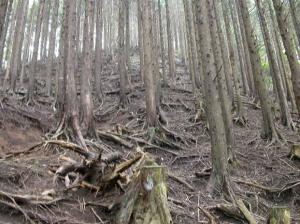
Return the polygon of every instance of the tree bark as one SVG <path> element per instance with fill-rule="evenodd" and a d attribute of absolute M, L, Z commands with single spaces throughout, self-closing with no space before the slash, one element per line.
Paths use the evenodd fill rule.
<path fill-rule="evenodd" d="M 209 25 L 208 5 L 206 1 L 196 1 L 197 17 L 197 23 L 199 32 L 199 36 L 201 53 L 201 57 L 203 66 L 204 78 L 204 92 L 206 103 L 206 114 L 208 119 L 212 149 L 212 172 L 211 177 L 210 184 L 214 190 L 223 193 L 225 192 L 225 187 L 227 184 L 228 177 L 227 160 L 227 147 L 224 124 L 222 116 L 222 112 L 220 104 L 220 98 L 217 89 L 217 85 L 214 81 L 217 75 L 217 73 L 212 46 L 212 42 Z"/>
<path fill-rule="evenodd" d="M 125 17 L 125 11 L 124 13 L 125 5 L 125 0 L 119 0 L 119 15 L 118 34 L 118 45 L 119 43 L 118 51 L 119 49 L 118 58 L 118 70 L 120 77 L 120 105 L 124 107 L 127 105 L 126 86 L 126 79 L 127 75 L 126 64 L 126 59 L 125 40 L 125 23 L 124 25 Z"/>
<path fill-rule="evenodd" d="M 159 25 L 160 43 L 160 48 L 161 52 L 160 55 L 162 67 L 162 71 L 163 83 L 166 84 L 166 71 L 165 64 L 166 66 L 165 57 L 165 48 L 164 37 L 162 16 L 162 11 L 161 0 L 158 0 L 158 5 L 159 21 Z"/>
<path fill-rule="evenodd" d="M 49 26 L 50 17 L 51 5 L 52 1 L 46 1 L 44 7 L 44 12 L 43 16 L 41 40 L 40 51 L 41 59 L 44 60 L 46 59 L 47 55 L 47 46 L 48 42 Z"/>
<path fill-rule="evenodd" d="M 76 55 L 75 53 L 76 47 L 76 43 L 75 39 L 76 33 L 75 29 L 76 25 L 76 13 L 75 4 L 73 4 L 73 0 L 64 0 L 65 7 L 64 24 L 63 42 L 64 44 L 63 51 L 64 49 L 64 67 L 63 86 L 64 102 L 61 113 L 61 120 L 56 133 L 70 129 L 73 135 L 72 136 L 78 144 L 86 149 L 86 145 L 83 138 L 79 125 L 79 115 L 77 98 L 75 78 L 75 59 Z"/>
<path fill-rule="evenodd" d="M 35 35 L 33 51 L 31 66 L 30 71 L 29 81 L 29 85 L 27 95 L 27 99 L 28 103 L 32 101 L 33 100 L 35 83 L 36 75 L 36 68 L 38 56 L 39 43 L 41 31 L 43 16 L 44 7 L 45 3 L 45 0 L 40 0 L 39 3 L 39 7 L 37 17 L 37 22 L 35 31 Z"/>
<path fill-rule="evenodd" d="M 297 18 L 297 15 L 296 0 L 289 0 L 291 14 L 294 27 L 298 41 L 298 48 L 300 48 L 300 27 L 299 14 Z"/>
<path fill-rule="evenodd" d="M 49 50 L 47 66 L 47 74 L 46 89 L 47 95 L 51 96 L 51 86 L 53 74 L 53 64 L 55 49 L 56 39 L 56 35 L 58 20 L 59 1 L 60 0 L 55 0 L 53 1 L 54 5 L 53 4 L 52 18 L 51 29 L 49 43 Z"/>
<path fill-rule="evenodd" d="M 171 26 L 170 11 L 169 4 L 169 0 L 165 0 L 166 13 L 167 29 L 168 50 L 168 54 L 169 70 L 169 75 L 172 79 L 173 78 L 175 77 L 176 69 L 174 51 L 173 40 L 173 36 Z"/>
<path fill-rule="evenodd" d="M 8 11 L 7 8 L 8 10 L 8 4 L 10 4 L 8 0 L 0 0 L 0 39 L 2 38 L 4 25 L 6 17 L 6 15 Z"/>
<path fill-rule="evenodd" d="M 85 10 L 84 31 L 84 35 L 83 40 L 85 44 L 85 48 L 83 50 L 83 68 L 81 74 L 81 116 L 82 120 L 81 125 L 84 134 L 94 134 L 93 110 L 93 103 L 91 91 L 92 87 L 92 67 L 93 37 L 92 39 L 93 31 L 93 25 L 92 27 L 93 18 L 92 20 L 94 10 L 93 9 L 94 0 L 85 0 Z"/>
<path fill-rule="evenodd" d="M 267 22 L 265 16 L 265 12 L 261 0 L 255 0 L 258 12 L 261 25 L 261 29 L 263 34 L 265 46 L 266 48 L 268 60 L 270 65 L 271 73 L 275 81 L 274 85 L 276 85 L 277 93 L 278 93 L 279 101 L 281 112 L 281 120 L 283 124 L 289 128 L 293 128 L 293 124 L 291 115 L 289 111 L 287 100 L 283 86 L 283 82 L 280 73 L 278 65 L 276 61 L 276 57 L 274 49 L 272 45 L 268 27 Z"/>
<path fill-rule="evenodd" d="M 263 121 L 263 130 L 262 137 L 268 139 L 277 139 L 278 137 L 273 118 L 273 114 L 272 116 L 270 101 L 268 97 L 266 87 L 262 75 L 261 60 L 258 51 L 258 46 L 254 35 L 254 31 L 251 24 L 249 12 L 247 4 L 244 0 L 236 0 L 240 7 L 244 25 L 245 27 L 245 32 L 247 41 L 247 45 L 250 53 L 250 57 L 253 73 L 254 79 L 256 86 L 262 109 Z"/>
<path fill-rule="evenodd" d="M 96 45 L 95 72 L 95 88 L 98 100 L 101 102 L 103 100 L 103 96 L 101 84 L 101 77 L 103 62 L 103 52 L 102 48 L 103 34 L 103 0 L 98 0 L 97 3 L 96 25 L 96 34 L 97 32 L 96 39 Z"/>
<path fill-rule="evenodd" d="M 10 64 L 10 69 L 11 67 L 10 74 L 10 87 L 14 92 L 16 89 L 16 83 L 18 75 L 18 71 L 20 67 L 21 57 L 22 47 L 23 43 L 22 43 L 24 32 L 22 32 L 23 28 L 25 26 L 27 15 L 27 10 L 29 1 L 27 0 L 23 0 L 25 1 L 19 1 L 17 11 L 17 19 L 15 27 L 15 29 L 20 29 L 21 32 L 15 32 L 13 44 L 12 53 Z"/>
<path fill-rule="evenodd" d="M 147 122 L 149 127 L 155 127 L 157 124 L 158 115 L 157 117 L 156 85 L 155 83 L 156 79 L 154 72 L 153 61 L 154 60 L 153 55 L 153 45 L 152 40 L 153 35 L 152 22 L 151 24 L 152 18 L 152 12 L 151 14 L 152 5 L 150 0 L 144 0 L 141 2 L 142 16 L 143 38 L 143 42 L 144 70 L 143 68 L 144 74 L 144 78 L 146 93 L 145 92 L 146 100 L 146 104 Z"/>
<path fill-rule="evenodd" d="M 300 65 L 297 58 L 297 54 L 295 46 L 293 44 L 293 37 L 290 31 L 286 28 L 285 19 L 285 15 L 283 5 L 281 1 L 282 0 L 271 0 L 273 1 L 273 5 L 276 13 L 276 16 L 280 32 L 287 57 L 290 65 L 292 81 L 294 94 L 295 94 L 295 98 L 299 116 L 300 116 L 300 75 L 299 77 L 300 71 Z"/>

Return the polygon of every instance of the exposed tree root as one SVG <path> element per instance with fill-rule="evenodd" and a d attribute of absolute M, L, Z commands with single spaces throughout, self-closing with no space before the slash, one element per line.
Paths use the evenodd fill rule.
<path fill-rule="evenodd" d="M 1 157 L 0 158 L 1 159 L 7 159 L 13 157 L 15 157 L 21 155 L 25 155 L 30 153 L 35 149 L 43 145 L 45 143 L 41 142 L 39 143 L 38 143 L 25 150 L 18 151 L 7 154 Z"/>
<path fill-rule="evenodd" d="M 238 115 L 238 117 L 237 115 L 234 119 L 234 123 L 243 127 L 246 127 L 247 125 L 247 119 L 243 116 Z"/>
<path fill-rule="evenodd" d="M 241 199 L 238 199 L 236 202 L 238 207 L 239 207 L 240 210 L 243 214 L 249 223 L 250 224 L 257 224 L 256 220 L 255 219 L 248 209 L 246 207 L 244 203 Z"/>

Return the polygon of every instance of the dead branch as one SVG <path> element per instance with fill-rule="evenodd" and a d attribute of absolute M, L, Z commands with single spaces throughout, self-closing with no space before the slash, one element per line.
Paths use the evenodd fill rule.
<path fill-rule="evenodd" d="M 181 178 L 177 176 L 176 176 L 173 174 L 169 172 L 168 175 L 168 177 L 178 182 L 179 183 L 180 183 L 188 188 L 189 190 L 194 191 L 194 189 L 191 185 Z"/>
<path fill-rule="evenodd" d="M 48 144 L 51 144 L 63 147 L 64 148 L 71 150 L 83 156 L 87 159 L 93 159 L 93 160 L 101 158 L 100 157 L 100 155 L 98 155 L 89 151 L 86 150 L 80 146 L 76 144 L 60 140 L 50 140 L 43 142 L 47 145 Z"/>
<path fill-rule="evenodd" d="M 116 143 L 124 146 L 130 149 L 134 147 L 135 146 L 131 143 L 121 138 L 115 134 L 113 133 L 102 131 L 98 130 L 97 133 L 99 135 L 104 138 L 108 140 L 110 140 Z"/>
<path fill-rule="evenodd" d="M 211 224 L 217 224 L 217 222 L 214 216 L 206 209 L 204 207 L 198 206 L 198 207 L 202 212 L 209 220 Z"/>

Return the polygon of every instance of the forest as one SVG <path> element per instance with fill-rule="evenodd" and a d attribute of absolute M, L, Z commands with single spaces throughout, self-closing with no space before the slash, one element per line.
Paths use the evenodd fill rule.
<path fill-rule="evenodd" d="M 199 223 L 222 224 L 230 223 L 239 224 L 300 224 L 300 0 L 0 0 L 0 224 L 191 224 Z"/>

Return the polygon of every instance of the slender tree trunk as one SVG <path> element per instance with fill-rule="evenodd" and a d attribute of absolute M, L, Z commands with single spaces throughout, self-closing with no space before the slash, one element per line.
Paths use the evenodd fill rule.
<path fill-rule="evenodd" d="M 139 51 L 140 69 L 140 73 L 142 81 L 143 83 L 144 81 L 144 76 L 143 67 L 144 69 L 143 62 L 143 34 L 142 19 L 141 2 L 143 0 L 137 0 L 137 11 L 138 29 L 138 41 Z"/>
<path fill-rule="evenodd" d="M 238 21 L 237 17 L 234 16 L 234 9 L 233 4 L 230 4 L 230 13 L 231 19 L 233 23 L 234 33 L 235 38 L 237 47 L 237 50 L 239 62 L 239 68 L 242 82 L 243 90 L 243 94 L 245 95 L 249 93 L 249 86 L 247 81 L 246 78 L 247 69 L 245 55 L 245 49 L 243 45 L 241 36 L 239 30 Z"/>
<path fill-rule="evenodd" d="M 217 88 L 220 97 L 222 114 L 224 125 L 228 150 L 227 149 L 230 161 L 233 162 L 235 157 L 233 151 L 234 144 L 233 133 L 233 128 L 231 112 L 231 104 L 229 99 L 228 92 L 226 84 L 225 69 L 224 63 L 229 63 L 224 61 L 222 55 L 226 52 L 222 52 L 221 41 L 224 41 L 220 35 L 224 35 L 218 31 L 216 14 L 214 6 L 214 0 L 208 0 L 208 12 L 211 37 L 213 52 L 215 62 L 218 73 L 216 78 L 218 83 Z"/>
<path fill-rule="evenodd" d="M 40 49 L 40 55 L 42 60 L 45 60 L 47 56 L 47 45 L 48 41 L 49 25 L 51 4 L 52 0 L 50 1 L 46 1 L 44 7 L 44 12 L 43 16 L 41 40 Z"/>
<path fill-rule="evenodd" d="M 241 13 L 243 20 L 247 42 L 247 44 L 250 54 L 250 58 L 255 82 L 258 93 L 259 98 L 261 103 L 263 119 L 263 132 L 262 137 L 269 139 L 277 139 L 278 137 L 277 132 L 275 128 L 273 117 L 271 110 L 270 100 L 269 100 L 265 84 L 263 80 L 263 72 L 261 66 L 261 60 L 258 51 L 258 45 L 255 39 L 254 32 L 251 24 L 249 12 L 248 7 L 246 2 L 242 0 L 237 0 L 237 3 L 240 4 Z"/>
<path fill-rule="evenodd" d="M 3 34 L 3 31 L 6 15 L 8 11 L 7 9 L 8 9 L 9 0 L 0 0 L 0 40 Z"/>
<path fill-rule="evenodd" d="M 126 32 L 125 44 L 126 58 L 126 68 L 128 72 L 127 75 L 127 81 L 129 85 L 130 87 L 131 85 L 131 81 L 130 72 L 131 68 L 130 59 L 130 37 L 131 39 L 130 32 L 130 0 L 125 0 L 125 10 Z"/>
<path fill-rule="evenodd" d="M 64 112 L 65 94 L 66 85 L 64 77 L 66 55 L 65 56 L 66 50 L 64 44 L 66 40 L 66 29 L 67 22 L 65 18 L 67 18 L 66 11 L 66 2 L 64 2 L 68 0 L 64 0 L 62 10 L 63 14 L 61 16 L 60 21 L 62 25 L 60 31 L 59 48 L 58 65 L 58 69 L 56 70 L 55 79 L 55 90 L 56 106 L 58 111 L 58 115 L 62 118 L 62 122 L 64 122 Z"/>
<path fill-rule="evenodd" d="M 231 73 L 234 83 L 236 99 L 237 103 L 236 104 L 237 114 L 237 118 L 236 118 L 238 122 L 245 122 L 244 111 L 242 102 L 241 97 L 241 91 L 240 80 L 238 76 L 238 70 L 236 60 L 235 53 L 233 45 L 234 40 L 230 29 L 231 27 L 229 16 L 228 7 L 225 1 L 221 1 L 223 14 L 224 22 L 225 26 L 225 30 L 227 38 L 227 42 L 228 46 L 229 56 L 231 67 Z"/>
<path fill-rule="evenodd" d="M 80 62 L 82 50 L 81 47 L 81 35 L 82 27 L 81 23 L 82 7 L 82 0 L 76 0 L 76 56 L 77 54 L 75 65 L 77 69 L 79 69 L 79 65 L 81 61 Z"/>
<path fill-rule="evenodd" d="M 204 92 L 206 103 L 206 112 L 208 120 L 211 140 L 212 146 L 212 172 L 210 180 L 210 184 L 214 190 L 223 193 L 227 185 L 228 176 L 227 161 L 227 146 L 224 126 L 221 109 L 220 99 L 218 95 L 217 86 L 214 80 L 217 75 L 217 71 L 215 65 L 214 56 L 212 47 L 212 43 L 209 26 L 208 6 L 206 0 L 202 1 L 196 1 L 197 17 L 197 21 L 199 33 L 200 46 L 201 52 L 201 57 L 203 66 L 204 78 Z"/>
<path fill-rule="evenodd" d="M 67 131 L 69 128 L 73 134 L 75 141 L 83 147 L 86 148 L 86 147 L 79 125 L 79 116 L 77 99 L 75 77 L 75 59 L 76 55 L 75 53 L 76 47 L 76 43 L 75 39 L 76 33 L 75 29 L 76 25 L 76 13 L 75 4 L 73 4 L 73 0 L 64 0 L 65 7 L 64 26 L 64 82 L 63 80 L 64 85 L 63 89 L 64 97 L 64 104 L 62 110 L 61 121 L 56 132 Z"/>
<path fill-rule="evenodd" d="M 222 63 L 222 67 L 224 67 L 225 78 L 227 90 L 228 94 L 227 94 L 230 100 L 231 105 L 235 104 L 234 103 L 233 87 L 232 78 L 232 69 L 231 64 L 229 58 L 228 48 L 226 44 L 226 40 L 221 26 L 221 19 L 220 12 L 218 12 L 218 10 L 216 6 L 216 0 L 213 0 L 214 4 L 214 8 L 216 20 L 217 32 L 220 40 L 220 44 Z"/>
<path fill-rule="evenodd" d="M 158 5 L 159 21 L 159 25 L 160 43 L 160 48 L 161 52 L 160 54 L 162 66 L 162 71 L 163 83 L 166 84 L 166 71 L 165 64 L 166 66 L 165 57 L 165 48 L 164 37 L 163 26 L 162 15 L 162 11 L 161 0 L 158 0 Z"/>
<path fill-rule="evenodd" d="M 155 92 L 156 92 L 155 82 L 156 78 L 154 73 L 153 62 L 154 58 L 153 57 L 153 53 L 152 49 L 153 45 L 152 41 L 153 31 L 151 22 L 152 20 L 151 9 L 152 11 L 152 4 L 151 0 L 143 0 L 139 3 L 141 4 L 142 14 L 143 39 L 144 59 L 144 68 L 143 70 L 145 75 L 144 78 L 146 93 L 146 108 L 148 127 L 155 127 L 157 124 L 157 105 L 156 96 Z"/>
<path fill-rule="evenodd" d="M 124 24 L 125 18 L 125 11 L 124 13 L 125 5 L 125 0 L 119 0 L 119 17 L 118 34 L 118 38 L 119 46 L 118 51 L 119 49 L 118 60 L 118 69 L 120 77 L 120 102 L 121 106 L 125 107 L 127 105 L 126 86 L 126 79 L 127 75 L 126 66 L 126 59 L 125 40 L 125 28 Z"/>
<path fill-rule="evenodd" d="M 272 5 L 271 0 L 268 0 L 267 3 L 268 3 L 268 7 L 270 14 L 273 30 L 274 42 L 276 47 L 278 58 L 279 63 L 281 68 L 281 73 L 285 82 L 286 94 L 288 99 L 291 103 L 292 109 L 293 112 L 297 111 L 297 108 L 294 94 L 292 90 L 292 85 L 290 81 L 290 70 L 289 66 L 285 62 L 285 58 L 282 47 L 281 41 L 281 37 L 279 33 L 278 26 L 278 22 L 277 24 L 276 18 Z"/>
<path fill-rule="evenodd" d="M 296 14 L 297 12 L 296 4 L 296 0 L 289 0 L 290 8 L 292 19 L 296 34 L 298 41 L 298 48 L 300 48 L 300 22 Z"/>
<path fill-rule="evenodd" d="M 300 114 L 300 65 L 297 58 L 297 54 L 296 49 L 292 42 L 293 38 L 293 37 L 290 31 L 286 28 L 285 19 L 286 17 L 284 13 L 284 9 L 281 0 L 272 0 L 275 9 L 276 15 L 277 20 L 280 31 L 280 32 L 285 50 L 289 63 L 291 71 L 291 75 L 292 79 L 293 89 L 295 96 L 296 103 L 298 111 L 299 116 Z"/>
<path fill-rule="evenodd" d="M 237 16 L 239 23 L 239 28 L 242 42 L 246 68 L 246 72 L 244 74 L 246 75 L 247 81 L 247 85 L 249 86 L 250 94 L 250 95 L 255 97 L 256 99 L 257 97 L 257 92 L 254 79 L 253 69 L 251 63 L 250 54 L 249 50 L 247 46 L 247 39 L 246 35 L 245 26 L 242 16 L 241 11 L 239 4 L 236 4 L 236 8 Z M 234 0 L 237 1 L 239 0 Z"/>
<path fill-rule="evenodd" d="M 167 29 L 168 50 L 168 54 L 169 70 L 169 74 L 171 78 L 174 78 L 176 71 L 175 59 L 173 41 L 173 36 L 171 28 L 170 10 L 169 5 L 169 0 L 165 0 L 166 13 Z"/>
<path fill-rule="evenodd" d="M 27 64 L 29 60 L 30 44 L 31 46 L 32 35 L 34 26 L 33 19 L 36 14 L 36 7 L 34 4 L 31 9 L 30 16 L 28 23 L 28 24 L 25 41 L 24 45 L 23 56 L 21 72 L 20 77 L 20 83 L 21 87 L 23 87 Z"/>
<path fill-rule="evenodd" d="M 91 24 L 93 21 L 93 11 L 94 13 L 93 6 L 94 0 L 85 0 L 85 10 L 84 31 L 84 35 L 83 40 L 85 44 L 85 48 L 83 50 L 83 67 L 81 75 L 81 109 L 82 113 L 81 114 L 82 120 L 81 129 L 85 131 L 83 132 L 93 134 L 94 129 L 93 114 L 93 103 L 91 91 L 92 87 L 92 60 L 93 44 L 92 39 L 93 31 L 93 27 Z"/>
<path fill-rule="evenodd" d="M 191 16 L 191 12 L 189 2 L 189 0 L 183 0 L 184 9 L 185 15 L 185 20 L 187 33 L 186 33 L 188 41 L 188 49 L 189 69 L 190 77 L 192 84 L 194 94 L 196 91 L 196 74 L 197 66 L 195 65 L 196 63 L 195 47 L 193 43 L 194 43 L 192 26 Z"/>
<path fill-rule="evenodd" d="M 103 34 L 103 0 L 98 0 L 97 3 L 96 25 L 96 31 L 97 35 L 96 36 L 96 47 L 95 72 L 95 88 L 97 96 L 100 102 L 103 100 L 103 95 L 101 85 L 101 77 L 103 62 L 103 52 L 102 48 Z"/>
<path fill-rule="evenodd" d="M 44 7 L 45 3 L 45 0 L 40 0 L 39 3 L 39 7 L 37 17 L 37 22 L 35 32 L 35 36 L 33 50 L 32 60 L 31 64 L 29 80 L 29 84 L 27 96 L 27 101 L 30 102 L 33 100 L 35 83 L 36 75 L 36 68 L 38 56 L 39 42 L 41 31 L 43 16 Z"/>
<path fill-rule="evenodd" d="M 17 12 L 18 13 L 16 22 L 15 29 L 20 29 L 21 32 L 15 32 L 13 44 L 12 53 L 10 64 L 10 69 L 11 67 L 10 74 L 10 87 L 14 92 L 16 89 L 16 83 L 18 75 L 18 71 L 20 66 L 21 59 L 22 43 L 24 32 L 22 32 L 23 28 L 25 25 L 27 16 L 28 0 L 23 0 L 25 1 L 19 1 Z"/>
<path fill-rule="evenodd" d="M 289 128 L 293 128 L 292 119 L 291 115 L 289 111 L 287 100 L 283 86 L 283 84 L 278 65 L 276 61 L 276 57 L 274 49 L 272 45 L 268 27 L 267 22 L 265 17 L 265 13 L 264 8 L 261 2 L 261 0 L 256 0 L 256 8 L 257 6 L 262 31 L 264 38 L 265 45 L 267 53 L 268 60 L 270 65 L 271 73 L 275 81 L 274 85 L 276 85 L 276 87 L 279 99 L 279 102 L 281 110 L 281 120 L 283 124 Z"/>
<path fill-rule="evenodd" d="M 53 0 L 54 6 L 53 4 L 52 18 L 51 29 L 49 43 L 49 50 L 47 68 L 47 76 L 46 89 L 47 95 L 51 95 L 51 86 L 53 74 L 53 64 L 55 49 L 56 39 L 56 35 L 58 20 L 59 1 L 60 0 Z"/>
<path fill-rule="evenodd" d="M 4 52 L 5 42 L 8 30 L 10 18 L 12 14 L 12 8 L 13 0 L 10 0 L 7 2 L 5 0 L 1 0 L 3 5 L 2 4 L 3 8 L 0 6 L 2 11 L 0 13 L 5 13 L 5 21 L 3 25 L 3 27 L 0 33 L 0 71 L 2 68 L 3 62 L 3 58 Z M 5 11 L 6 2 L 7 4 L 8 2 L 7 10 Z"/>

